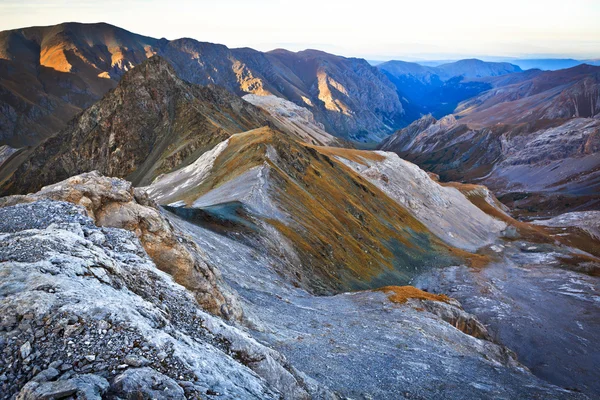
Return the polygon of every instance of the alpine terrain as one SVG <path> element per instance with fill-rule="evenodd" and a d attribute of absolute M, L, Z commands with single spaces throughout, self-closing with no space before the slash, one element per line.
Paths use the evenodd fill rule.
<path fill-rule="evenodd" d="M 366 61 L 313 50 L 293 52 L 281 48 L 267 52 L 190 40 L 145 37 L 108 24 L 65 24 L 0 31 L 0 399 L 595 399 L 600 395 L 600 216 L 600 68 L 584 64 L 556 71 L 524 70 L 511 63 L 468 59 L 434 66 L 391 60 L 374 67 Z"/>

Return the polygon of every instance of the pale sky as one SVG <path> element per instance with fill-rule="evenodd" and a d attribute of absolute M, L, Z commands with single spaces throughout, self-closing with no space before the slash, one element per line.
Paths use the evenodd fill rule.
<path fill-rule="evenodd" d="M 434 59 L 494 56 L 600 58 L 600 0 L 459 0 L 455 1 L 433 0 L 394 1 L 388 0 L 299 0 L 295 1 L 271 0 L 144 0 L 122 1 L 111 0 L 81 1 L 55 0 L 0 0 L 0 30 L 40 25 L 50 25 L 66 21 L 111 23 L 136 33 L 171 39 L 183 37 L 224 44 L 230 47 L 251 47 L 263 51 L 281 47 L 296 51 L 308 48 L 315 48 L 343 55 L 363 57 L 369 59 Z"/>

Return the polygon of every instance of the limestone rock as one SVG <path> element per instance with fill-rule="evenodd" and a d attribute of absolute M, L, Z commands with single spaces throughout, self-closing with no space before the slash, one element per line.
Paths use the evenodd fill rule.
<path fill-rule="evenodd" d="M 242 312 L 233 295 L 227 293 L 227 288 L 220 289 L 218 274 L 201 257 L 202 251 L 191 241 L 175 231 L 168 221 L 162 215 L 156 204 L 151 201 L 144 192 L 133 188 L 130 182 L 114 178 L 106 178 L 96 172 L 91 172 L 72 177 L 60 183 L 45 187 L 36 194 L 25 196 L 10 196 L 0 200 L 0 205 L 8 205 L 29 202 L 41 199 L 48 199 L 65 201 L 83 206 L 89 215 L 98 226 L 126 229 L 134 233 L 140 240 L 146 251 L 160 269 L 172 275 L 176 281 L 194 292 L 199 303 L 209 312 L 229 318 L 241 318 Z"/>

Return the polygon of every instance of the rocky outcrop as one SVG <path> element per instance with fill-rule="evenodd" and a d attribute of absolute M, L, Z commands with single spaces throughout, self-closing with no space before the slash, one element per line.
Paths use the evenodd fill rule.
<path fill-rule="evenodd" d="M 192 294 L 155 266 L 133 232 L 122 229 L 96 226 L 84 207 L 61 201 L 35 199 L 34 202 L 0 208 L 0 344 L 0 398 L 7 399 L 15 395 L 20 399 L 58 398 L 68 396 L 91 399 L 110 398 L 208 398 L 305 399 L 318 396 L 333 398 L 332 393 L 291 366 L 281 354 L 260 344 L 246 333 L 205 312 L 197 303 Z M 98 208 L 96 218 L 104 213 Z"/>
<path fill-rule="evenodd" d="M 24 196 L 13 196 L 0 199 L 0 206 L 9 206 L 21 203 L 28 203 L 45 199 L 70 202 L 84 207 L 88 215 L 97 226 L 123 229 L 133 232 L 157 267 L 173 276 L 176 282 L 184 286 L 194 293 L 198 302 L 206 311 L 228 318 L 241 319 L 242 311 L 234 296 L 227 291 L 219 281 L 219 274 L 201 258 L 202 251 L 190 239 L 174 230 L 168 220 L 164 218 L 154 202 L 149 199 L 146 193 L 132 187 L 130 182 L 114 178 L 106 178 L 95 171 L 70 178 L 65 181 L 44 188 L 35 194 Z"/>
<path fill-rule="evenodd" d="M 267 111 L 274 119 L 279 129 L 292 135 L 299 140 L 310 144 L 319 145 L 340 145 L 341 141 L 325 131 L 323 125 L 315 121 L 313 113 L 306 108 L 279 97 L 271 95 L 262 96 L 251 94 L 243 96 L 243 99 L 254 105 Z"/>

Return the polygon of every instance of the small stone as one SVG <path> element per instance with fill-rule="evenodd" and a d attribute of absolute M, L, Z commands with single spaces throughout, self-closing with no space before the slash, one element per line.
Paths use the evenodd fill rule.
<path fill-rule="evenodd" d="M 31 345 L 29 341 L 28 341 L 20 347 L 20 353 L 22 358 L 25 359 L 31 354 L 31 349 L 32 351 Z"/>
<path fill-rule="evenodd" d="M 150 361 L 144 357 L 135 355 L 129 355 L 124 359 L 124 363 L 130 366 L 135 367 L 142 367 L 146 366 L 150 364 Z"/>
<path fill-rule="evenodd" d="M 17 399 L 21 400 L 46 399 L 58 399 L 70 396 L 77 392 L 77 387 L 73 382 L 67 381 L 43 382 L 44 383 L 33 382 L 29 381 L 22 389 L 17 396 Z"/>
<path fill-rule="evenodd" d="M 59 374 L 58 370 L 54 368 L 49 368 L 45 370 L 36 375 L 32 380 L 32 381 L 37 382 L 44 382 L 53 380 L 57 378 Z"/>
<path fill-rule="evenodd" d="M 96 375 L 90 374 L 85 375 L 81 375 L 72 379 L 72 382 L 77 386 L 78 390 L 78 398 L 89 400 L 101 400 L 103 395 L 107 390 L 109 386 L 108 381 L 104 378 Z"/>
<path fill-rule="evenodd" d="M 63 363 L 63 361 L 61 360 L 57 360 L 50 363 L 49 368 L 54 368 L 58 369 Z"/>
<path fill-rule="evenodd" d="M 126 371 L 114 378 L 111 389 L 120 397 L 125 398 L 140 398 L 167 399 L 172 400 L 185 399 L 185 394 L 183 388 L 178 385 L 176 381 L 150 368 L 131 369 Z"/>
<path fill-rule="evenodd" d="M 66 371 L 72 369 L 72 365 L 67 363 L 63 364 L 62 364 L 60 368 L 62 372 L 63 371 Z"/>
<path fill-rule="evenodd" d="M 96 360 L 96 356 L 94 355 L 86 355 L 85 358 L 87 361 L 92 362 Z"/>

